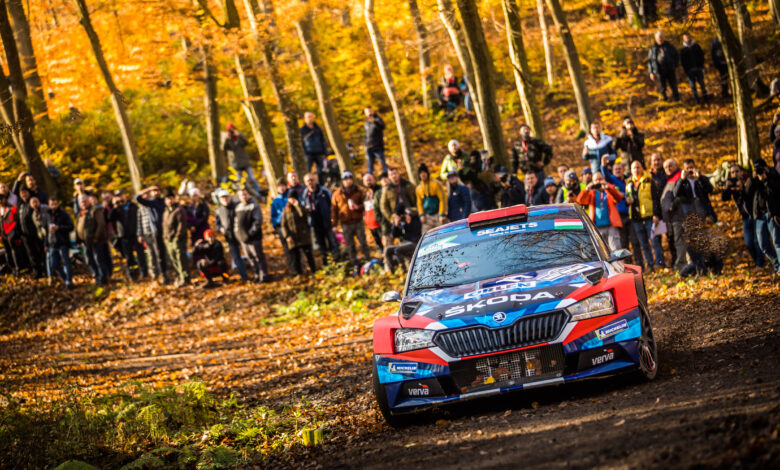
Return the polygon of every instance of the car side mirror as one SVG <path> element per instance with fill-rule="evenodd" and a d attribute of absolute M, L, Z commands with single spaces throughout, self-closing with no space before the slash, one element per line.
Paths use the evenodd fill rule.
<path fill-rule="evenodd" d="M 399 292 L 397 291 L 389 291 L 385 293 L 384 293 L 382 297 L 382 301 L 385 302 L 400 302 L 401 300 L 401 296 Z"/>
<path fill-rule="evenodd" d="M 622 261 L 626 260 L 632 256 L 632 252 L 626 249 L 618 249 L 611 253 L 609 260 L 609 262 Z"/>

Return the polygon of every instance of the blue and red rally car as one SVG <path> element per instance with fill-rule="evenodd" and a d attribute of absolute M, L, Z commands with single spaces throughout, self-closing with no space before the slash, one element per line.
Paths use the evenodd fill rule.
<path fill-rule="evenodd" d="M 378 319 L 373 326 L 374 354 L 374 389 L 381 411 L 390 424 L 403 422 L 404 414 L 440 404 L 521 389 L 549 386 L 587 378 L 608 376 L 624 372 L 635 372 L 651 381 L 659 368 L 641 268 L 623 263 L 631 254 L 627 249 L 611 253 L 587 214 L 578 205 L 562 204 L 527 208 L 523 205 L 472 214 L 469 218 L 428 231 L 419 243 L 408 273 L 403 298 L 398 292 L 387 292 L 383 300 L 402 302 L 396 314 Z"/>

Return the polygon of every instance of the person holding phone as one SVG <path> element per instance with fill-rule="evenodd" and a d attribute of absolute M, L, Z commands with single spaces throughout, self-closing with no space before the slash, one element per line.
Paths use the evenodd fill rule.
<path fill-rule="evenodd" d="M 577 198 L 578 203 L 588 208 L 590 218 L 594 223 L 612 252 L 622 248 L 619 230 L 622 226 L 622 221 L 616 205 L 624 198 L 622 193 L 616 189 L 614 185 L 607 183 L 602 172 L 596 172 L 593 177 L 593 181 L 582 191 Z"/>

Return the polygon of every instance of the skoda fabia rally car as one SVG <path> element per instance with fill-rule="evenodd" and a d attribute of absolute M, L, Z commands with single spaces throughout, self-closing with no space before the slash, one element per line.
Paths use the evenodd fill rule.
<path fill-rule="evenodd" d="M 641 269 L 622 262 L 632 254 L 625 249 L 611 253 L 586 213 L 577 205 L 562 204 L 527 208 L 523 205 L 472 214 L 469 218 L 428 231 L 419 243 L 409 269 L 403 297 L 398 292 L 387 292 L 383 300 L 401 302 L 396 314 L 378 319 L 373 326 L 374 358 L 374 392 L 383 415 L 392 425 L 405 420 L 404 414 L 437 405 L 521 389 L 549 386 L 587 378 L 604 377 L 624 372 L 635 372 L 646 379 L 653 379 L 659 368 Z"/>

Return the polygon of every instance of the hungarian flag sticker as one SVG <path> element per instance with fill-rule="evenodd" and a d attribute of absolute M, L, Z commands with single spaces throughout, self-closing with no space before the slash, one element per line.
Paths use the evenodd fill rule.
<path fill-rule="evenodd" d="M 554 228 L 558 230 L 565 230 L 567 229 L 572 230 L 576 229 L 583 230 L 583 222 L 579 219 L 555 219 L 554 224 Z"/>

